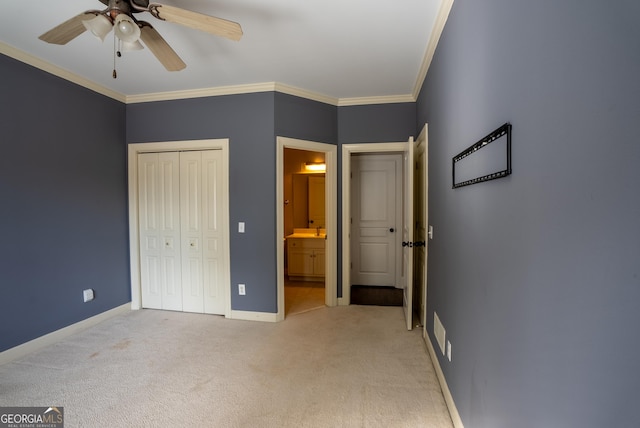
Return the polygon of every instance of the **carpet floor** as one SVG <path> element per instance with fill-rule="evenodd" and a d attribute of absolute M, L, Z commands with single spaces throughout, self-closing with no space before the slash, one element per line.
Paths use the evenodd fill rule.
<path fill-rule="evenodd" d="M 419 330 L 405 331 L 402 308 L 369 306 L 322 307 L 299 314 L 279 323 L 265 323 L 224 319 L 217 316 L 150 310 L 133 311 L 117 316 L 22 358 L 0 366 L 0 406 L 64 406 L 66 427 L 382 427 L 411 427 L 452 428 L 452 423 L 431 362 Z"/>

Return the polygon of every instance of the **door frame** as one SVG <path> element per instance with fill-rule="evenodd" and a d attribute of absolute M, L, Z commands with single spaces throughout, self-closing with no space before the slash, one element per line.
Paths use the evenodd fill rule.
<path fill-rule="evenodd" d="M 403 142 L 371 143 L 346 144 L 342 145 L 342 249 L 342 297 L 338 299 L 339 305 L 350 305 L 350 290 L 351 286 L 350 273 L 351 256 L 350 251 L 351 246 L 350 237 L 351 199 L 350 183 L 351 169 L 351 155 L 354 153 L 374 153 L 378 154 L 383 153 L 394 152 L 403 153 L 407 148 L 407 141 Z"/>
<path fill-rule="evenodd" d="M 424 270 L 422 273 L 423 282 L 420 284 L 422 296 L 422 303 L 424 310 L 421 321 L 423 332 L 423 338 L 427 338 L 427 323 L 428 317 L 427 300 L 428 278 L 428 256 L 429 242 L 432 238 L 432 234 L 429 233 L 429 201 L 428 197 L 429 189 L 429 155 L 428 127 L 428 123 L 425 123 L 416 140 L 416 148 L 418 153 L 423 153 L 423 163 L 424 177 L 422 201 L 417 201 L 423 205 L 423 221 L 425 229 L 424 264 Z"/>
<path fill-rule="evenodd" d="M 177 151 L 208 150 L 222 150 L 222 187 L 221 202 L 223 209 L 221 229 L 222 228 L 223 277 L 225 278 L 225 318 L 231 318 L 230 249 L 229 212 L 229 139 L 208 139 L 203 140 L 172 141 L 162 142 L 134 143 L 128 144 L 127 152 L 128 172 L 129 220 L 130 279 L 131 283 L 131 309 L 137 310 L 142 308 L 142 298 L 140 272 L 140 253 L 138 223 L 138 164 L 137 159 L 139 153 Z"/>
<path fill-rule="evenodd" d="M 330 306 L 336 306 L 338 301 L 337 294 L 337 168 L 337 146 L 331 144 L 295 139 L 287 137 L 278 136 L 276 147 L 276 208 L 277 274 L 277 301 L 278 305 L 276 317 L 277 322 L 285 319 L 284 264 L 284 149 L 288 148 L 325 153 L 326 166 L 325 179 L 325 208 L 326 230 L 325 253 L 325 305 Z"/>

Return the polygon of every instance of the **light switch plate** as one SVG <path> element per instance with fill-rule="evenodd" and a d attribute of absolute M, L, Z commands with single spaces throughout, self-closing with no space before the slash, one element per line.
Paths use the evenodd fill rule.
<path fill-rule="evenodd" d="M 243 222 L 239 222 L 238 225 L 238 232 L 241 233 L 245 233 L 245 223 Z"/>
<path fill-rule="evenodd" d="M 94 293 L 92 289 L 87 289 L 83 290 L 83 299 L 85 303 L 90 301 L 94 299 Z"/>

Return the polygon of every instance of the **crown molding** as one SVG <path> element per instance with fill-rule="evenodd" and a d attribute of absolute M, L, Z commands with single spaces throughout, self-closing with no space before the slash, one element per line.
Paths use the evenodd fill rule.
<path fill-rule="evenodd" d="M 382 96 L 365 97 L 349 98 L 343 98 L 339 99 L 338 106 L 349 106 L 368 105 L 381 104 L 402 103 L 406 103 L 415 102 L 416 98 L 410 94 L 404 95 Z"/>
<path fill-rule="evenodd" d="M 332 105 L 338 105 L 338 99 L 278 82 L 266 82 L 262 83 L 206 88 L 191 90 L 153 93 L 148 94 L 132 95 L 126 97 L 126 104 L 160 101 L 183 99 L 214 96 L 231 95 L 265 92 L 278 92 L 313 100 Z"/>
<path fill-rule="evenodd" d="M 413 92 L 413 98 L 417 100 L 428 71 L 429 69 L 438 44 L 454 2 L 454 0 L 442 0 L 429 40 L 423 60 L 416 81 Z"/>
<path fill-rule="evenodd" d="M 276 83 L 272 82 L 249 84 L 187 90 L 163 92 L 134 95 L 130 95 L 126 96 L 126 103 L 128 104 L 161 101 L 219 96 L 276 91 Z"/>
<path fill-rule="evenodd" d="M 331 97 L 321 94 L 285 84 L 281 83 L 276 83 L 275 90 L 279 92 L 312 100 L 336 106 L 338 105 L 339 99 Z"/>
<path fill-rule="evenodd" d="M 87 79 L 62 68 L 26 53 L 0 41 L 0 53 L 61 78 L 89 89 L 93 91 L 121 102 L 126 102 L 126 96 L 120 93 L 107 88 Z"/>
<path fill-rule="evenodd" d="M 201 89 L 143 94 L 126 96 L 126 104 L 184 99 L 215 96 L 230 95 L 265 92 L 278 92 L 336 106 L 348 106 L 378 104 L 396 103 L 415 102 L 416 99 L 410 94 L 404 95 L 384 96 L 349 98 L 337 98 L 331 97 L 315 92 L 277 82 L 267 82 L 263 83 L 206 88 Z"/>

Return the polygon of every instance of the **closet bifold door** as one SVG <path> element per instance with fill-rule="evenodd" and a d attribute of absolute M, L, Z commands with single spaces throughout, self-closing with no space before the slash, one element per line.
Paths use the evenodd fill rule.
<path fill-rule="evenodd" d="M 180 152 L 180 194 L 182 273 L 182 292 L 183 310 L 190 312 L 201 312 L 213 314 L 225 314 L 225 298 L 222 271 L 222 232 L 221 228 L 222 208 L 219 202 L 222 191 L 222 154 L 219 150 Z"/>
<path fill-rule="evenodd" d="M 223 159 L 221 150 L 202 151 L 203 193 L 203 241 L 204 245 L 203 252 L 204 309 L 204 313 L 225 315 L 227 295 L 225 291 L 226 284 L 224 272 L 225 262 L 223 248 L 223 208 L 221 203 L 223 190 Z"/>
<path fill-rule="evenodd" d="M 180 219 L 179 156 L 178 152 L 168 152 L 164 153 L 143 153 L 138 155 L 138 192 L 140 257 L 141 271 L 142 306 L 146 308 L 173 310 L 183 311 L 181 275 Z"/>

